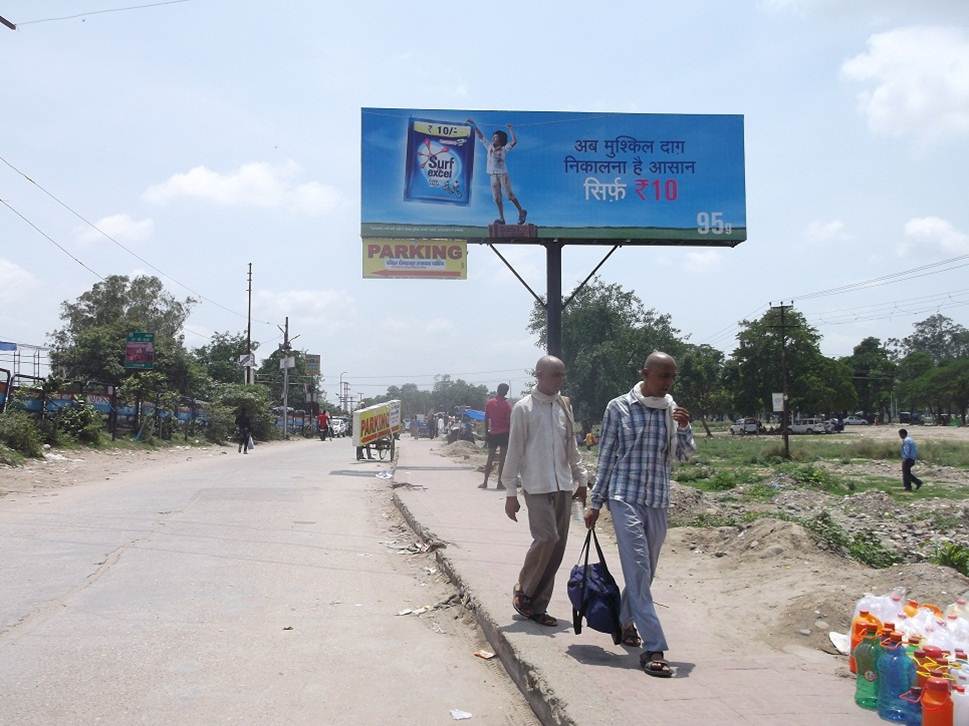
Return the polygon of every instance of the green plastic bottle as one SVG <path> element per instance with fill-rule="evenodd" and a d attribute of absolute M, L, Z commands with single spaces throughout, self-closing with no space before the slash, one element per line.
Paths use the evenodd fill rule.
<path fill-rule="evenodd" d="M 877 626 L 871 624 L 866 626 L 865 635 L 854 651 L 854 658 L 857 671 L 855 701 L 860 707 L 870 710 L 876 710 L 878 702 L 878 673 L 876 665 L 878 658 L 882 651 L 881 642 L 877 635 Z"/>

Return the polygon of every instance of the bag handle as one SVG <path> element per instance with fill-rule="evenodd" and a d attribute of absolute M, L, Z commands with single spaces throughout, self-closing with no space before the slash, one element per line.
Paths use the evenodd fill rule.
<path fill-rule="evenodd" d="M 593 536 L 593 530 L 589 529 L 582 548 L 579 555 L 579 562 L 582 563 L 584 555 L 584 561 L 582 569 L 583 577 L 581 595 L 580 601 L 583 609 L 579 610 L 573 606 L 572 610 L 573 622 L 573 628 L 576 635 L 581 634 L 582 628 L 582 619 L 585 613 L 585 594 L 586 594 L 588 566 L 591 540 Z"/>

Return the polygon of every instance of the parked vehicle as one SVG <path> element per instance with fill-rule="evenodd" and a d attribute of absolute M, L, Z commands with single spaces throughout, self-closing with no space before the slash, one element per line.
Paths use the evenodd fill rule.
<path fill-rule="evenodd" d="M 869 422 L 865 419 L 857 415 L 849 415 L 844 421 L 845 425 L 869 425 Z"/>
<path fill-rule="evenodd" d="M 828 420 L 828 424 L 830 425 L 830 433 L 844 432 L 844 420 L 837 418 L 833 418 Z"/>
<path fill-rule="evenodd" d="M 808 418 L 799 421 L 790 425 L 789 429 L 791 433 L 800 434 L 822 434 L 831 432 L 831 426 L 829 422 L 823 419 L 817 418 Z"/>
<path fill-rule="evenodd" d="M 899 413 L 899 423 L 906 424 L 911 424 L 920 425 L 925 423 L 924 418 L 921 414 L 903 411 Z"/>
<path fill-rule="evenodd" d="M 346 418 L 330 417 L 330 435 L 333 437 L 345 437 L 348 433 L 348 421 Z"/>
<path fill-rule="evenodd" d="M 756 418 L 749 417 L 737 419 L 730 427 L 729 430 L 732 435 L 738 435 L 757 434 L 763 432 L 764 428 L 762 423 Z"/>

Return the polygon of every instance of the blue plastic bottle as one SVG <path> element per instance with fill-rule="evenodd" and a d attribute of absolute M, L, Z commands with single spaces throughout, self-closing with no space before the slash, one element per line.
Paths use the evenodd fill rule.
<path fill-rule="evenodd" d="M 878 715 L 884 720 L 901 723 L 913 724 L 914 715 L 909 703 L 902 700 L 900 696 L 910 690 L 915 676 L 915 665 L 901 642 L 901 634 L 893 632 L 883 644 L 883 650 L 877 661 L 878 683 Z M 921 722 L 920 713 L 917 724 Z M 920 707 L 915 703 L 915 709 Z"/>

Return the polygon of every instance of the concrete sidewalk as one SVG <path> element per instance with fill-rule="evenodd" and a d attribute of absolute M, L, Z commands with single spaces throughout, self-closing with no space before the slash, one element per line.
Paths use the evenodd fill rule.
<path fill-rule="evenodd" d="M 524 505 L 517 524 L 506 518 L 503 511 L 504 492 L 477 489 L 481 475 L 469 465 L 457 463 L 434 452 L 441 444 L 404 438 L 395 475 L 395 502 L 421 536 L 447 545 L 436 552 L 442 567 L 465 592 L 489 641 L 544 723 L 571 724 L 641 723 L 646 719 L 658 723 L 681 724 L 689 723 L 830 726 L 879 723 L 876 714 L 860 710 L 853 702 L 854 681 L 837 675 L 844 663 L 832 656 L 804 648 L 782 653 L 760 642 L 741 643 L 721 625 L 710 627 L 710 616 L 694 594 L 672 588 L 661 558 L 653 595 L 666 606 L 659 611 L 671 646 L 668 656 L 677 674 L 670 680 L 649 677 L 639 668 L 640 649 L 614 645 L 609 635 L 585 629 L 579 637 L 573 633 L 566 585 L 570 568 L 576 562 L 586 533 L 578 503 L 575 507 L 570 540 L 548 612 L 561 620 L 558 628 L 546 628 L 519 618 L 511 607 L 511 592 L 530 540 Z M 621 586 L 621 569 L 612 539 L 600 535 L 608 565 Z"/>

